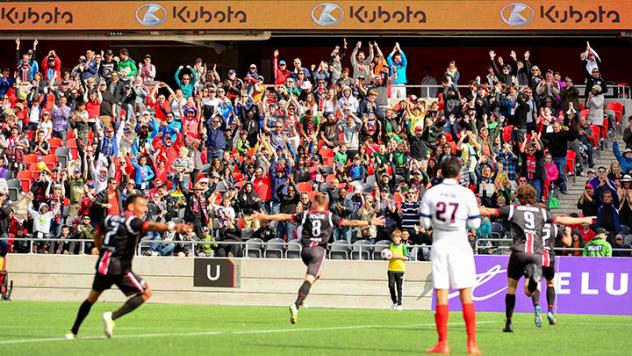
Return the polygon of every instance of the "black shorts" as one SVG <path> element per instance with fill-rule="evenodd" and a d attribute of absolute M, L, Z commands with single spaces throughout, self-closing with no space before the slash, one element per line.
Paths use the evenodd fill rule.
<path fill-rule="evenodd" d="M 326 249 L 320 246 L 314 247 L 304 247 L 301 253 L 301 258 L 303 262 L 307 267 L 307 274 L 311 275 L 317 278 L 319 278 L 326 254 Z"/>
<path fill-rule="evenodd" d="M 121 275 L 107 275 L 95 274 L 92 289 L 98 292 L 102 292 L 112 287 L 112 285 L 116 285 L 127 297 L 135 294 L 144 293 L 148 286 L 146 282 L 141 277 L 130 271 Z"/>
<path fill-rule="evenodd" d="M 544 266 L 544 262 L 543 264 L 542 271 L 542 275 L 547 281 L 551 281 L 554 279 L 555 273 L 555 256 L 547 256 L 549 257 L 548 266 Z"/>
<path fill-rule="evenodd" d="M 530 264 L 534 264 L 541 268 L 542 264 L 542 255 L 538 254 L 528 254 L 523 252 L 519 252 L 513 251 L 510 256 L 508 265 L 507 272 L 508 277 L 515 280 L 519 280 L 521 278 L 526 275 L 526 266 Z"/>

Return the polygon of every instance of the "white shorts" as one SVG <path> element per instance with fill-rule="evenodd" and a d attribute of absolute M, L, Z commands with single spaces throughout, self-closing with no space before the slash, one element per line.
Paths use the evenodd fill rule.
<path fill-rule="evenodd" d="M 475 282 L 476 274 L 473 252 L 470 248 L 465 249 L 446 246 L 437 247 L 433 246 L 431 254 L 433 289 L 457 289 L 472 288 Z"/>

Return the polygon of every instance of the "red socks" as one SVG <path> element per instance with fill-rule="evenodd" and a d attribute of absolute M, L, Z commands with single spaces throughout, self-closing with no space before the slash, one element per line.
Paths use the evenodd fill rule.
<path fill-rule="evenodd" d="M 436 309 L 435 318 L 436 326 L 439 339 L 439 342 L 447 341 L 448 328 L 449 310 L 448 305 L 436 305 Z"/>
<path fill-rule="evenodd" d="M 466 334 L 467 332 L 468 343 L 472 342 L 476 343 L 476 316 L 473 302 L 469 304 L 463 304 L 463 315 L 466 326 Z"/>

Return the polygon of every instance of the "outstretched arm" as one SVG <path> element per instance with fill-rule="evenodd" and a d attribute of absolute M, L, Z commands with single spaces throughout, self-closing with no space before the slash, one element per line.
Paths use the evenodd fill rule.
<path fill-rule="evenodd" d="M 385 222 L 385 218 L 383 217 L 373 217 L 369 223 L 369 221 L 359 220 L 345 220 L 341 221 L 340 226 L 351 227 L 364 227 L 372 225 L 376 225 L 383 226 Z"/>
<path fill-rule="evenodd" d="M 258 219 L 264 221 L 290 221 L 293 219 L 293 215 L 289 214 L 275 214 L 269 215 L 261 213 L 255 213 L 253 218 Z"/>
<path fill-rule="evenodd" d="M 567 225 L 588 224 L 586 225 L 592 224 L 596 217 L 592 216 L 590 217 L 576 218 L 568 216 L 557 216 L 554 221 L 556 224 Z"/>
<path fill-rule="evenodd" d="M 482 206 L 478 209 L 480 209 L 480 215 L 483 216 L 497 216 L 498 214 L 498 209 L 493 208 L 489 208 Z"/>

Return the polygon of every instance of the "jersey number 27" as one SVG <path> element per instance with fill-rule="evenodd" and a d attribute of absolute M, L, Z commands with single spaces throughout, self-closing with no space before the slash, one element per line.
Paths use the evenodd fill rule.
<path fill-rule="evenodd" d="M 437 220 L 447 223 L 455 223 L 456 214 L 460 203 L 455 202 L 451 202 L 447 203 L 443 202 L 437 202 L 435 209 L 435 216 Z M 449 221 L 446 216 L 447 210 L 452 210 L 449 214 Z"/>

